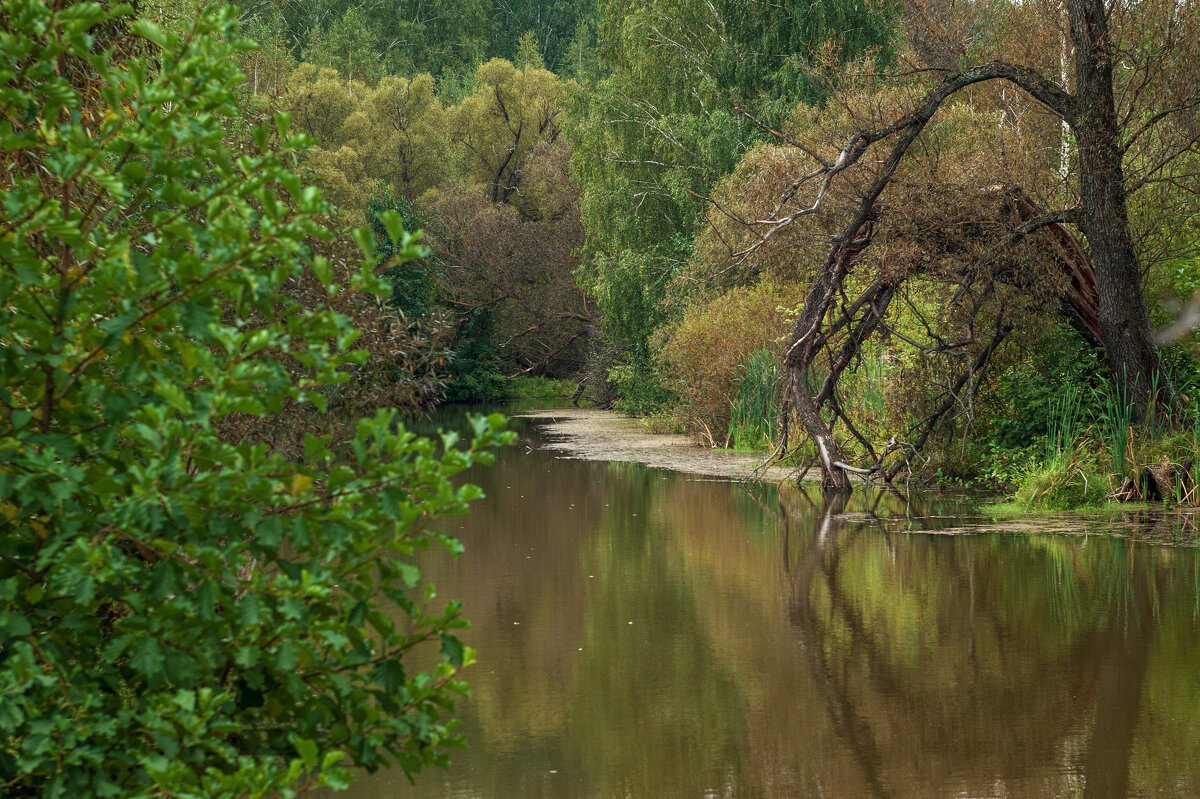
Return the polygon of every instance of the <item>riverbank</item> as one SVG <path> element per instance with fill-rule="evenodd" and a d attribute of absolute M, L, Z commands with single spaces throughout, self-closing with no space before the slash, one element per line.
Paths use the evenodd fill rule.
<path fill-rule="evenodd" d="M 574 408 L 529 410 L 514 415 L 531 420 L 547 440 L 538 447 L 564 458 L 592 461 L 630 462 L 715 479 L 739 481 L 759 480 L 777 483 L 795 480 L 797 470 L 778 466 L 761 469 L 764 454 L 706 448 L 685 435 L 648 431 L 640 419 L 605 410 Z M 1072 535 L 1097 534 L 1123 536 L 1135 531 L 1138 539 L 1165 543 L 1194 545 L 1200 521 L 1200 513 L 1159 506 L 1113 504 L 1103 508 L 1055 512 L 1031 508 L 1017 513 L 1013 504 L 989 506 L 986 500 L 974 506 L 960 525 L 919 525 L 922 532 L 957 535 L 997 532 Z"/>
<path fill-rule="evenodd" d="M 584 460 L 629 462 L 708 477 L 742 481 L 758 480 L 781 482 L 796 478 L 797 472 L 794 468 L 774 466 L 762 468 L 764 454 L 706 448 L 684 435 L 648 431 L 639 419 L 606 410 L 577 408 L 528 411 L 516 415 L 529 419 L 553 441 L 543 447 L 564 457 Z"/>

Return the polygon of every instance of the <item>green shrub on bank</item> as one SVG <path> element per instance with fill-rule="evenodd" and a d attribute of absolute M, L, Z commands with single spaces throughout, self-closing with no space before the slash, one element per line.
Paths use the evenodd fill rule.
<path fill-rule="evenodd" d="M 387 297 L 392 287 L 377 275 L 370 234 L 360 231 L 361 269 L 341 276 L 307 244 L 330 235 L 315 222 L 325 203 L 289 170 L 300 150 L 282 117 L 235 146 L 225 138 L 235 119 L 238 39 L 235 8 L 215 4 L 201 12 L 185 36 L 170 35 L 118 5 L 6 0 L 0 37 L 0 203 L 5 210 L 0 249 L 0 789 L 5 797 L 289 796 L 315 785 L 344 786 L 352 770 L 397 764 L 407 772 L 446 762 L 446 747 L 461 742 L 450 714 L 461 668 L 473 655 L 454 635 L 464 625 L 457 604 L 436 602 L 408 556 L 435 541 L 457 551 L 459 544 L 427 527 L 437 515 L 463 512 L 479 490 L 449 481 L 503 440 L 499 417 L 476 419 L 469 449 L 440 448 L 400 428 L 391 410 L 358 421 L 349 441 L 302 435 L 303 458 L 288 459 L 268 436 L 281 412 L 299 407 L 316 417 L 367 356 L 351 349 L 359 335 L 345 314 L 296 302 L 285 289 L 310 280 L 330 302 L 348 291 Z M 381 217 L 403 261 L 419 253 L 396 217 Z"/>
<path fill-rule="evenodd" d="M 495 339 L 492 312 L 486 308 L 477 308 L 467 313 L 459 325 L 454 346 L 454 355 L 446 369 L 446 381 L 445 398 L 447 402 L 497 402 L 505 398 L 505 378 L 501 371 L 503 366 Z"/>

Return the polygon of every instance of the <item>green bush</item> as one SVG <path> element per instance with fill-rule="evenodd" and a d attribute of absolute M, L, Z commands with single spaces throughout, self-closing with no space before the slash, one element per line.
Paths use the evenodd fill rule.
<path fill-rule="evenodd" d="M 1076 415 L 1085 423 L 1103 414 L 1103 401 L 1096 391 L 1103 383 L 1101 356 L 1074 331 L 1064 325 L 1056 325 L 1047 336 L 1038 337 L 1018 362 L 1006 368 L 998 368 L 995 379 L 995 392 L 984 421 L 988 440 L 1003 449 L 1020 449 L 1038 437 L 1055 435 L 1056 416 L 1063 411 L 1054 403 L 1066 393 L 1078 392 Z"/>
<path fill-rule="evenodd" d="M 410 322 L 415 322 L 429 313 L 436 294 L 434 282 L 428 266 L 423 263 L 408 261 L 392 265 L 385 273 L 391 284 L 390 304 L 399 309 Z M 389 263 L 397 253 L 397 243 L 389 236 L 383 221 L 383 215 L 390 210 L 397 213 L 408 230 L 419 230 L 424 224 L 424 214 L 411 202 L 389 192 L 369 199 L 366 208 L 367 220 L 377 240 L 376 255 L 381 262 Z"/>
<path fill-rule="evenodd" d="M 456 674 L 473 656 L 453 635 L 463 625 L 457 604 L 436 602 L 407 556 L 434 539 L 457 551 L 458 543 L 428 528 L 439 514 L 463 512 L 478 490 L 453 487 L 448 477 L 490 457 L 501 419 L 476 419 L 470 449 L 439 448 L 399 427 L 392 411 L 359 421 L 350 441 L 306 436 L 303 459 L 288 460 L 263 437 L 228 429 L 269 431 L 280 410 L 307 405 L 319 416 L 327 396 L 365 356 L 350 349 L 358 335 L 346 316 L 287 298 L 286 285 L 319 277 L 326 298 L 357 288 L 386 296 L 391 286 L 375 274 L 371 236 L 361 231 L 362 269 L 339 289 L 325 260 L 311 257 L 306 241 L 328 235 L 313 219 L 325 205 L 288 170 L 299 152 L 283 118 L 232 146 L 240 42 L 233 7 L 209 6 L 182 37 L 130 16 L 130 6 L 4 0 L 0 33 L 0 310 L 0 793 L 7 797 L 290 796 L 307 785 L 344 785 L 351 767 L 375 768 L 396 762 L 408 773 L 446 760 L 444 746 L 459 743 L 449 711 L 463 687 Z M 404 260 L 418 252 L 393 215 L 383 219 Z"/>
<path fill-rule="evenodd" d="M 448 402 L 498 402 L 506 397 L 505 378 L 501 371 L 503 365 L 496 340 L 492 312 L 489 308 L 477 308 L 469 311 L 460 322 L 456 331 L 453 357 L 446 370 L 447 382 L 445 397 Z"/>

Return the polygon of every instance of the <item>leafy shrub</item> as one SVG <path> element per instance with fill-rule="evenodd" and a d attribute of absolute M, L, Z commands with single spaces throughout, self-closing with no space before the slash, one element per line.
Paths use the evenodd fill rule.
<path fill-rule="evenodd" d="M 411 323 L 429 314 L 435 296 L 434 279 L 425 263 L 411 261 L 393 266 L 384 273 L 393 286 L 389 302 L 401 311 Z M 397 212 L 408 230 L 419 230 L 424 224 L 424 214 L 409 201 L 390 192 L 386 192 L 368 200 L 366 208 L 366 216 L 377 241 L 376 255 L 381 262 L 390 263 L 396 252 L 397 243 L 388 234 L 383 221 L 383 214 L 389 211 Z"/>
<path fill-rule="evenodd" d="M 776 339 L 786 333 L 786 313 L 780 308 L 794 304 L 796 290 L 770 283 L 757 286 L 734 288 L 706 305 L 689 310 L 661 352 L 665 370 L 672 379 L 669 385 L 679 397 L 677 414 L 696 432 L 703 432 L 714 446 L 723 442 L 717 438 L 729 429 L 733 401 L 744 371 L 743 364 L 752 354 L 760 351 L 777 352 Z"/>
<path fill-rule="evenodd" d="M 494 402 L 503 399 L 506 395 L 505 378 L 501 371 L 503 366 L 496 341 L 491 311 L 486 308 L 476 308 L 465 314 L 458 327 L 453 358 L 446 371 L 447 377 L 446 400 L 450 402 Z"/>
<path fill-rule="evenodd" d="M 990 439 L 1002 447 L 1015 449 L 1025 446 L 1035 438 L 1050 435 L 1055 424 L 1055 400 L 1067 392 L 1080 392 L 1078 412 L 1084 420 L 1090 420 L 1103 413 L 1103 402 L 1093 389 L 1100 387 L 1102 365 L 1099 355 L 1074 331 L 1064 325 L 1054 325 L 1049 335 L 1036 337 L 1018 362 L 997 371 L 995 397 L 984 420 Z"/>
<path fill-rule="evenodd" d="M 332 309 L 341 297 L 386 296 L 391 286 L 376 274 L 370 233 L 358 234 L 365 261 L 338 286 L 332 265 L 307 245 L 329 235 L 314 220 L 326 206 L 287 169 L 299 152 L 283 118 L 235 146 L 225 140 L 235 110 L 237 14 L 230 6 L 209 6 L 183 36 L 168 35 L 146 20 L 129 21 L 129 6 L 8 0 L 0 40 L 0 93 L 3 229 L 0 241 L 0 783 L 5 796 L 289 796 L 312 784 L 343 785 L 352 766 L 372 769 L 396 762 L 408 773 L 446 760 L 444 747 L 458 742 L 450 713 L 459 670 L 473 655 L 453 634 L 463 623 L 457 603 L 437 604 L 407 556 L 435 540 L 457 551 L 457 542 L 428 528 L 435 516 L 463 512 L 478 490 L 451 485 L 450 476 L 490 457 L 501 419 L 476 419 L 470 448 L 438 447 L 398 427 L 394 410 L 356 421 L 350 440 L 304 435 L 302 458 L 290 459 L 254 430 L 294 407 L 296 423 L 321 414 L 367 359 L 350 318 Z M 404 260 L 418 251 L 393 215 L 383 219 Z M 290 291 L 313 279 L 330 303 L 306 307 Z M 429 671 L 417 671 L 410 658 L 424 649 Z"/>

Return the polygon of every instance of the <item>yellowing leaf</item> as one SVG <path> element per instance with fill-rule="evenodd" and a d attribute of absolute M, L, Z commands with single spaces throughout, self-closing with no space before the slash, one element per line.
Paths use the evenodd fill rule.
<path fill-rule="evenodd" d="M 290 493 L 294 496 L 298 496 L 304 493 L 310 487 L 313 482 L 313 478 L 307 475 L 297 473 L 292 477 Z"/>

